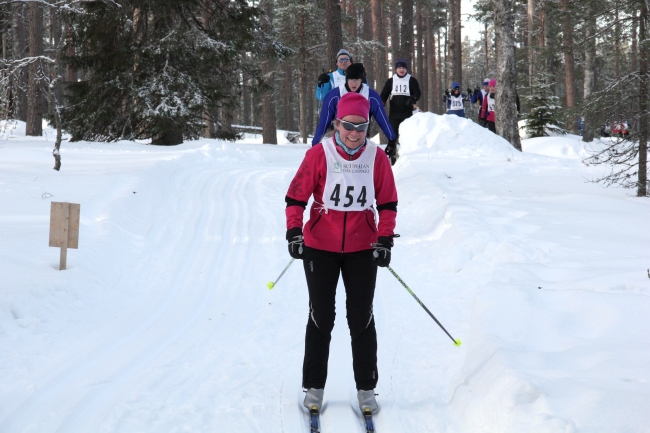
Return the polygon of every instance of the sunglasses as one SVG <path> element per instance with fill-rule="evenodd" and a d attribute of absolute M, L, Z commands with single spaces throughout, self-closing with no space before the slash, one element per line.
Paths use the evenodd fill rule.
<path fill-rule="evenodd" d="M 358 132 L 363 132 L 367 130 L 368 128 L 369 122 L 368 122 L 357 124 L 339 119 L 338 119 L 341 123 L 345 130 L 352 131 L 356 130 Z"/>
<path fill-rule="evenodd" d="M 350 60 L 350 58 L 344 57 L 340 57 L 339 59 L 338 57 L 338 62 L 343 63 L 349 62 Z"/>

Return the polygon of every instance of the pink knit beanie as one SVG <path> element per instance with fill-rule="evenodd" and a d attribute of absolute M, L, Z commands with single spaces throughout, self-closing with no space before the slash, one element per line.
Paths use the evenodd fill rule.
<path fill-rule="evenodd" d="M 496 79 L 491 79 L 489 82 L 489 86 L 491 87 L 495 87 L 497 84 L 497 83 Z"/>
<path fill-rule="evenodd" d="M 370 105 L 369 100 L 360 94 L 355 92 L 348 92 L 339 100 L 337 108 L 337 118 L 342 120 L 345 116 L 352 115 L 362 116 L 367 122 L 369 118 Z"/>

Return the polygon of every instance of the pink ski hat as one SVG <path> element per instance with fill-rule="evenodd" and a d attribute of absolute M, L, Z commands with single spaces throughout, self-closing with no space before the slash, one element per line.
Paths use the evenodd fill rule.
<path fill-rule="evenodd" d="M 490 80 L 488 85 L 491 87 L 496 87 L 497 83 L 496 79 L 492 79 Z"/>
<path fill-rule="evenodd" d="M 352 115 L 362 116 L 367 122 L 369 118 L 370 105 L 369 100 L 360 94 L 355 92 L 348 92 L 339 100 L 337 108 L 337 118 L 342 120 L 345 116 Z"/>

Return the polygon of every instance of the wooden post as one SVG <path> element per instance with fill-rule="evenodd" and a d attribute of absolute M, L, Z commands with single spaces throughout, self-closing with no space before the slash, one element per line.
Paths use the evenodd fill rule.
<path fill-rule="evenodd" d="M 67 267 L 67 248 L 77 249 L 78 245 L 80 214 L 80 205 L 78 204 L 63 202 L 51 202 L 51 209 L 50 234 L 49 247 L 60 247 L 60 270 L 65 270 Z"/>
<path fill-rule="evenodd" d="M 63 203 L 63 212 L 61 220 L 61 238 L 60 261 L 60 270 L 65 270 L 67 266 L 67 256 L 69 224 L 69 203 L 65 202 L 67 203 Z"/>

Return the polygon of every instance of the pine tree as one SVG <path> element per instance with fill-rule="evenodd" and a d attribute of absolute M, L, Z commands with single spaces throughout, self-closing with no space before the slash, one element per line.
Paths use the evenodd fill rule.
<path fill-rule="evenodd" d="M 62 126 L 76 139 L 113 141 L 123 139 L 151 139 L 153 144 L 171 145 L 181 143 L 184 138 L 196 139 L 204 129 L 205 113 L 217 113 L 224 110 L 234 111 L 241 84 L 241 52 L 245 49 L 255 51 L 255 39 L 268 37 L 260 31 L 258 19 L 262 11 L 243 0 L 225 2 L 209 0 L 115 0 L 108 2 L 84 2 L 86 13 L 73 16 L 74 31 L 64 50 L 67 63 L 75 69 L 86 71 L 85 80 L 67 84 L 68 105 L 62 112 Z M 249 74 L 259 76 L 259 70 L 250 70 Z M 207 17 L 211 25 L 203 26 Z"/>
<path fill-rule="evenodd" d="M 545 82 L 545 80 L 535 77 L 527 95 L 524 98 L 531 112 L 522 114 L 522 119 L 526 121 L 526 132 L 531 137 L 537 137 L 548 136 L 550 131 L 562 134 L 566 133 L 564 127 L 564 123 L 560 121 L 560 113 L 562 108 L 559 101 L 559 97 L 554 95 L 551 90 L 552 85 Z"/>

